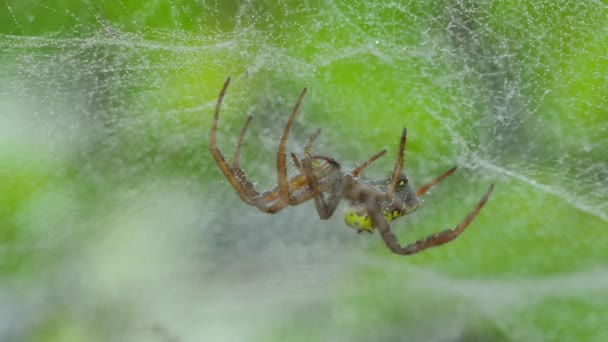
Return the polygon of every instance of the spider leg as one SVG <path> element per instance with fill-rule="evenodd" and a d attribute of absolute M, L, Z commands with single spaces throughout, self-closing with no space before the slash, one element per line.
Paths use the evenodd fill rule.
<path fill-rule="evenodd" d="M 254 204 L 263 211 L 275 213 L 289 205 L 295 205 L 300 204 L 314 197 L 309 191 L 300 191 L 294 195 L 291 191 L 303 188 L 302 182 L 297 179 L 298 177 L 288 181 L 290 192 L 290 201 L 287 203 L 278 200 L 279 196 L 279 191 L 275 189 L 259 194 L 255 189 L 253 184 L 239 166 L 238 162 L 244 135 L 253 116 L 249 115 L 240 135 L 239 139 L 232 163 L 232 167 L 242 181 L 246 183 L 251 191 L 248 195 L 254 199 Z M 313 143 L 320 133 L 320 128 L 306 141 L 305 153 L 310 153 Z M 301 165 L 295 154 L 291 153 L 292 160 L 297 169 L 301 170 Z"/>
<path fill-rule="evenodd" d="M 292 161 L 294 165 L 297 169 L 301 171 L 302 166 L 296 155 L 292 152 L 291 155 Z"/>
<path fill-rule="evenodd" d="M 310 155 L 310 150 L 311 152 L 313 142 L 314 142 L 319 135 L 321 131 L 321 129 L 317 129 L 317 131 L 307 139 L 305 146 L 304 153 L 306 155 Z"/>
<path fill-rule="evenodd" d="M 435 179 L 419 188 L 416 192 L 416 196 L 420 196 L 424 194 L 431 188 L 453 173 L 457 168 L 456 166 L 455 166 L 442 174 Z"/>
<path fill-rule="evenodd" d="M 409 255 L 417 253 L 429 248 L 441 245 L 449 242 L 457 238 L 469 225 L 486 203 L 493 190 L 494 186 L 492 183 L 475 207 L 462 222 L 452 229 L 445 230 L 443 231 L 402 247 L 399 244 L 396 237 L 392 232 L 388 223 L 384 217 L 377 202 L 368 200 L 368 212 L 371 214 L 372 222 L 379 231 L 388 248 L 396 254 L 405 255 Z"/>
<path fill-rule="evenodd" d="M 310 185 L 309 177 L 304 172 L 289 179 L 290 195 L 290 199 L 291 203 L 285 203 L 280 200 L 279 190 L 277 186 L 261 194 L 256 200 L 258 207 L 264 211 L 270 213 L 274 213 L 290 205 L 297 205 L 307 201 L 324 192 L 329 190 L 327 189 L 328 185 L 335 188 L 335 182 L 331 184 L 332 178 L 322 178 L 323 183 L 319 185 L 318 177 L 313 175 L 315 183 L 314 188 Z M 322 169 L 320 171 L 326 174 L 329 172 L 339 172 L 340 165 L 334 160 L 330 158 L 322 156 L 311 156 L 310 159 L 319 159 L 328 164 L 321 165 Z M 331 173 L 328 175 L 331 177 Z M 263 208 L 259 206 L 264 206 Z"/>
<path fill-rule="evenodd" d="M 218 98 L 215 111 L 210 134 L 210 150 L 215 160 L 221 171 L 243 201 L 248 204 L 255 206 L 262 211 L 268 213 L 275 213 L 289 205 L 289 203 L 284 203 L 277 198 L 279 198 L 277 189 L 265 192 L 261 194 L 256 191 L 253 184 L 239 165 L 240 152 L 247 129 L 252 119 L 252 115 L 249 115 L 241 132 L 235 152 L 234 157 L 230 165 L 217 145 L 216 140 L 219 117 L 222 102 L 230 82 L 230 76 L 225 82 Z M 305 193 L 296 199 L 302 202 L 312 197 L 309 193 Z M 291 182 L 297 183 L 295 179 Z"/>
<path fill-rule="evenodd" d="M 359 175 L 363 170 L 374 162 L 386 153 L 386 149 L 384 149 L 367 160 L 358 166 L 349 173 L 354 177 L 358 177 Z"/>
<path fill-rule="evenodd" d="M 315 205 L 320 218 L 324 220 L 330 218 L 335 211 L 346 190 L 352 186 L 353 179 L 358 176 L 361 171 L 383 155 L 385 154 L 386 150 L 381 151 L 364 162 L 357 167 L 346 176 L 341 176 L 332 187 L 330 191 L 330 196 L 328 200 L 325 199 L 324 192 L 319 188 L 317 177 L 314 175 L 311 160 L 311 156 L 309 155 L 310 149 L 308 149 L 307 153 L 301 162 L 303 172 L 306 176 L 309 185 L 314 195 Z M 329 163 L 336 163 L 332 159 L 320 156 L 316 156 L 314 157 L 324 159 Z"/>
<path fill-rule="evenodd" d="M 289 183 L 287 177 L 287 172 L 285 148 L 287 140 L 302 101 L 306 93 L 306 88 L 304 88 L 297 101 L 287 123 L 280 141 L 277 153 L 278 188 L 280 200 L 288 204 L 292 203 L 290 200 L 290 194 Z"/>
<path fill-rule="evenodd" d="M 240 169 L 239 164 L 240 152 L 246 132 L 251 121 L 253 117 L 252 114 L 249 114 L 239 136 L 239 140 L 236 147 L 232 162 L 232 168 L 235 169 Z"/>
<path fill-rule="evenodd" d="M 402 172 L 404 159 L 405 148 L 407 137 L 407 127 L 403 127 L 402 133 L 400 141 L 400 145 L 398 154 L 398 158 L 395 164 L 390 184 L 387 190 L 387 195 L 386 193 L 387 198 L 392 198 L 396 185 L 400 176 Z"/>
<path fill-rule="evenodd" d="M 386 149 L 384 149 L 361 164 L 349 173 L 354 177 L 358 177 L 361 172 L 370 165 L 386 153 Z M 305 155 L 310 155 L 312 144 L 317 137 L 320 133 L 321 129 L 319 129 L 307 140 L 304 151 Z M 302 166 L 300 161 L 294 153 L 291 153 L 291 157 L 295 167 L 302 172 Z M 333 160 L 333 159 L 325 157 L 319 156 L 314 156 L 324 159 L 328 161 Z"/>
<path fill-rule="evenodd" d="M 221 90 L 217 101 L 210 133 L 210 151 L 221 171 L 243 201 L 248 204 L 254 204 L 249 194 L 252 193 L 252 188 L 251 183 L 241 178 L 245 173 L 241 170 L 235 171 L 227 162 L 216 142 L 217 128 L 221 106 L 226 92 L 230 82 L 230 77 L 228 77 L 225 82 Z M 246 123 L 245 128 L 249 124 Z"/>
<path fill-rule="evenodd" d="M 321 191 L 317 178 L 314 174 L 310 155 L 307 154 L 302 160 L 302 168 L 308 182 L 308 184 L 313 194 L 316 209 L 320 218 L 323 220 L 329 219 L 335 211 L 341 199 L 346 188 L 346 183 L 343 177 L 339 177 L 332 186 L 329 199 L 326 202 L 323 191 Z M 336 163 L 334 166 L 340 167 Z"/>
<path fill-rule="evenodd" d="M 304 152 L 306 155 L 310 155 L 311 148 L 314 141 L 319 135 L 322 129 L 318 129 L 313 135 L 309 137 L 305 145 L 305 149 Z M 294 153 L 291 153 L 291 157 L 295 167 L 299 170 L 302 171 L 302 167 L 300 162 Z"/>
<path fill-rule="evenodd" d="M 354 177 L 357 177 L 363 170 L 382 156 L 386 153 L 386 148 L 375 155 L 369 158 L 368 160 L 361 164 L 349 173 Z M 310 155 L 311 147 L 312 149 L 312 144 L 319 134 L 322 129 L 318 129 L 307 141 L 305 147 L 305 155 Z M 302 166 L 300 161 L 294 153 L 291 153 L 291 157 L 295 167 L 302 172 Z M 314 156 L 318 158 L 324 159 L 331 162 L 333 159 L 327 157 L 319 156 Z"/>
<path fill-rule="evenodd" d="M 331 193 L 329 201 L 325 201 L 324 193 L 319 184 L 318 178 L 314 173 L 312 162 L 313 159 L 321 159 L 326 163 L 327 167 L 333 168 L 337 168 L 339 173 L 340 166 L 336 161 L 331 158 L 320 156 L 311 156 L 312 145 L 321 132 L 320 128 L 306 141 L 304 152 L 304 158 L 300 161 L 293 152 L 291 156 L 295 166 L 305 175 L 310 190 L 314 199 L 316 209 L 320 218 L 324 220 L 330 218 L 335 211 L 341 199 L 345 189 L 343 183 L 343 177 L 341 176 L 330 185 Z"/>
<path fill-rule="evenodd" d="M 243 186 L 243 189 L 248 197 L 252 200 L 260 195 L 255 189 L 254 185 L 244 171 L 240 167 L 239 163 L 240 153 L 244 138 L 249 125 L 253 117 L 251 114 L 249 114 L 244 125 L 240 134 L 231 165 L 233 171 L 241 182 Z M 253 201 L 248 204 L 254 204 Z"/>
<path fill-rule="evenodd" d="M 241 168 L 239 164 L 240 152 L 246 132 L 253 117 L 250 113 L 241 131 L 232 162 L 232 169 L 242 183 L 244 183 L 244 190 L 251 201 L 249 204 L 253 205 L 259 208 L 261 211 L 269 213 L 275 213 L 288 206 L 288 203 L 284 203 L 281 201 L 277 201 L 276 195 L 278 192 L 274 189 L 261 194 L 255 190 L 255 188 L 252 182 Z"/>
<path fill-rule="evenodd" d="M 254 204 L 261 210 L 268 213 L 275 213 L 288 206 L 302 203 L 313 197 L 312 192 L 305 189 L 307 184 L 306 180 L 302 175 L 290 181 L 290 188 L 295 190 L 304 189 L 304 190 L 293 195 L 293 203 L 286 203 L 281 200 L 278 186 L 272 189 L 260 194 L 255 200 Z"/>
<path fill-rule="evenodd" d="M 314 175 L 312 160 L 316 158 L 323 160 L 331 167 L 337 167 L 339 172 L 340 165 L 331 158 L 320 156 L 311 156 L 312 145 L 322 130 L 318 129 L 307 141 L 305 145 L 304 154 L 305 155 L 301 162 L 298 159 L 292 152 L 291 156 L 294 164 L 299 170 L 303 172 L 307 180 L 315 202 L 315 206 L 321 219 L 327 219 L 331 217 L 335 211 L 342 197 L 344 190 L 341 176 L 331 187 L 331 195 L 328 201 L 325 200 L 324 194 L 319 185 L 318 182 L 317 176 Z"/>
<path fill-rule="evenodd" d="M 307 140 L 304 151 L 304 158 L 300 161 L 292 152 L 291 156 L 295 166 L 304 173 L 308 181 L 308 185 L 312 191 L 316 209 L 319 215 L 322 220 L 328 219 L 332 216 L 341 200 L 346 189 L 349 183 L 345 181 L 345 177 L 340 177 L 331 187 L 329 200 L 325 199 L 324 193 L 319 186 L 317 176 L 314 175 L 311 152 L 313 142 L 318 136 L 321 130 L 319 129 Z M 367 160 L 353 170 L 348 177 L 349 181 L 354 177 L 358 176 L 360 172 L 387 152 L 383 150 L 378 153 Z M 340 167 L 333 159 L 321 156 L 314 156 L 314 158 L 319 158 L 323 160 L 334 167 Z"/>
<path fill-rule="evenodd" d="M 280 200 L 280 190 L 276 187 L 260 195 L 259 201 L 267 206 L 269 212 L 276 212 L 289 205 L 297 205 L 316 197 L 321 196 L 323 191 L 321 190 L 316 177 L 312 171 L 312 164 L 310 161 L 310 172 L 308 176 L 305 173 L 295 176 L 288 180 L 289 194 L 289 204 Z M 337 167 L 339 171 L 339 164 L 331 158 L 323 156 L 311 156 L 310 154 L 314 140 L 319 136 L 321 130 L 319 128 L 315 133 L 308 138 L 305 147 L 305 154 L 307 158 L 311 160 L 318 159 L 324 161 L 328 167 L 333 168 Z M 291 153 L 291 157 L 294 164 L 298 170 L 303 171 L 303 167 L 301 162 L 294 153 Z M 314 188 L 310 186 L 309 176 L 314 178 Z M 322 168 L 321 168 L 320 172 L 328 172 Z"/>

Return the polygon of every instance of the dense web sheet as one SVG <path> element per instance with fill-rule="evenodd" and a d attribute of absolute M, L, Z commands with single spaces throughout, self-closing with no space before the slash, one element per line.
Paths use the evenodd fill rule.
<path fill-rule="evenodd" d="M 294 1 L 194 2 L 176 0 L 140 5 L 130 1 L 110 0 L 99 3 L 76 1 L 11 1 L 0 6 L 0 191 L 8 196 L 0 202 L 0 323 L 0 339 L 17 338 L 103 340 L 125 336 L 134 340 L 244 340 L 291 339 L 301 336 L 327 340 L 365 339 L 466 340 L 475 336 L 495 340 L 602 340 L 608 333 L 602 322 L 608 321 L 608 156 L 608 7 L 601 2 L 531 1 L 516 5 L 495 1 L 446 1 L 422 5 L 409 2 Z M 497 184 L 493 197 L 467 232 L 454 243 L 413 258 L 392 256 L 377 236 L 358 236 L 344 227 L 340 216 L 320 223 L 310 203 L 271 217 L 241 203 L 208 155 L 208 130 L 219 89 L 228 75 L 234 78 L 225 100 L 218 139 L 229 156 L 248 111 L 256 115 L 245 144 L 242 164 L 263 189 L 275 183 L 275 150 L 286 119 L 302 87 L 310 88 L 290 139 L 289 151 L 302 152 L 302 143 L 318 127 L 324 128 L 315 148 L 351 167 L 385 147 L 390 151 L 368 173 L 382 178 L 390 172 L 402 126 L 409 127 L 406 172 L 419 185 L 457 163 L 459 172 L 427 196 L 422 210 L 391 225 L 404 243 L 458 223 L 492 181 Z"/>

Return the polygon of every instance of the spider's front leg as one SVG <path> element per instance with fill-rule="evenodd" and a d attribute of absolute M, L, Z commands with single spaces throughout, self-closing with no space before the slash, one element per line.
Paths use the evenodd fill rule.
<path fill-rule="evenodd" d="M 394 253 L 402 255 L 409 255 L 417 253 L 429 248 L 442 245 L 456 239 L 469 225 L 485 204 L 493 190 L 494 186 L 492 183 L 488 189 L 472 211 L 467 216 L 463 221 L 454 228 L 443 231 L 402 247 L 399 243 L 396 237 L 392 232 L 388 223 L 376 199 L 370 198 L 366 201 L 367 210 L 371 217 L 372 223 L 380 233 L 388 248 Z"/>

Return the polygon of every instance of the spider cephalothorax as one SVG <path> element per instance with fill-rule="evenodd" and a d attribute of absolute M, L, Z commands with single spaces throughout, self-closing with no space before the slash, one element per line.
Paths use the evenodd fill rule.
<path fill-rule="evenodd" d="M 386 199 L 379 204 L 386 220 L 390 222 L 400 217 L 413 212 L 418 208 L 419 202 L 415 192 L 410 185 L 408 179 L 405 175 L 401 175 L 396 183 L 393 198 Z M 349 203 L 344 210 L 344 220 L 347 225 L 356 229 L 360 232 L 366 231 L 372 233 L 374 229 L 370 218 L 364 205 L 357 203 Z M 391 184 L 391 178 L 381 180 L 369 181 L 367 182 L 385 193 Z"/>
<path fill-rule="evenodd" d="M 275 213 L 286 207 L 300 204 L 313 198 L 320 219 L 327 219 L 331 217 L 341 200 L 345 199 L 350 203 L 345 212 L 345 221 L 348 225 L 361 231 L 373 232 L 376 228 L 390 250 L 401 255 L 410 255 L 434 246 L 438 246 L 453 240 L 461 234 L 484 206 L 493 190 L 493 183 L 487 190 L 479 202 L 463 221 L 454 228 L 443 231 L 402 247 L 390 229 L 388 222 L 410 213 L 417 209 L 419 205 L 418 199 L 432 187 L 454 172 L 456 167 L 452 168 L 416 191 L 413 190 L 407 177 L 402 173 L 407 133 L 406 128 L 402 130 L 398 156 L 392 175 L 386 179 L 368 181 L 360 178 L 360 173 L 368 166 L 385 154 L 386 150 L 382 150 L 350 171 L 344 171 L 336 160 L 329 157 L 311 154 L 312 144 L 319 134 L 319 130 L 307 140 L 302 159 L 291 153 L 292 161 L 298 171 L 296 175 L 288 177 L 285 148 L 288 137 L 306 91 L 303 90 L 289 118 L 280 141 L 277 153 L 278 185 L 268 190 L 260 193 L 239 165 L 240 151 L 246 131 L 253 116 L 249 115 L 241 132 L 232 161 L 228 163 L 216 143 L 217 127 L 221 105 L 230 81 L 229 77 L 224 84 L 217 101 L 210 136 L 210 150 L 221 171 L 245 203 L 255 206 L 262 211 L 268 213 Z"/>

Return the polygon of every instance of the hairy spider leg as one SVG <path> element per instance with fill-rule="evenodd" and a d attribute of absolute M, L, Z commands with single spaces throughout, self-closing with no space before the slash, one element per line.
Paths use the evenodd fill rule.
<path fill-rule="evenodd" d="M 313 143 L 319 135 L 321 131 L 321 129 L 317 129 L 317 130 L 312 136 L 308 138 L 305 145 L 304 154 L 306 155 L 310 155 L 310 151 L 312 150 L 312 145 Z"/>
<path fill-rule="evenodd" d="M 404 126 L 402 133 L 399 151 L 398 155 L 398 159 L 394 167 L 390 185 L 387 191 L 387 198 L 392 198 L 394 191 L 403 168 L 405 148 L 407 139 L 407 130 Z M 416 191 L 416 196 L 420 196 L 424 194 L 434 186 L 443 180 L 448 176 L 452 174 L 458 167 L 453 167 L 430 182 L 424 185 Z"/>
<path fill-rule="evenodd" d="M 459 236 L 469 225 L 485 204 L 493 190 L 495 184 L 491 184 L 483 196 L 474 208 L 461 223 L 452 229 L 448 229 L 402 247 L 398 242 L 397 238 L 392 232 L 388 223 L 381 211 L 379 205 L 376 200 L 372 197 L 367 198 L 366 203 L 367 209 L 371 216 L 373 224 L 380 233 L 388 248 L 393 252 L 400 255 L 411 255 L 432 247 L 440 246 L 453 240 Z"/>
<path fill-rule="evenodd" d="M 231 165 L 233 171 L 237 176 L 241 182 L 245 183 L 243 187 L 246 193 L 249 198 L 256 198 L 259 194 L 255 189 L 254 185 L 245 173 L 240 167 L 239 162 L 241 148 L 243 143 L 246 132 L 251 121 L 253 117 L 251 114 L 249 114 L 243 127 L 240 134 L 236 149 L 235 150 L 233 158 Z"/>
<path fill-rule="evenodd" d="M 292 161 L 295 167 L 299 170 L 301 170 L 301 165 L 295 154 L 292 151 L 291 155 Z"/>
<path fill-rule="evenodd" d="M 250 114 L 249 114 L 243 127 L 241 131 L 237 145 L 234 154 L 232 162 L 232 168 L 235 169 L 240 169 L 239 161 L 241 148 L 243 143 L 245 134 L 251 121 L 254 115 Z"/>
<path fill-rule="evenodd" d="M 386 149 L 384 149 L 361 164 L 350 172 L 351 176 L 358 177 L 361 172 L 367 167 L 375 161 L 386 153 Z M 321 129 L 318 129 L 314 134 L 309 137 L 305 145 L 304 152 L 305 156 L 310 156 L 310 152 L 312 148 L 312 145 L 315 139 L 320 135 Z M 294 153 L 291 153 L 291 157 L 295 167 L 302 172 L 302 166 L 300 161 Z M 332 158 L 315 155 L 310 157 L 312 159 L 319 158 L 328 160 Z"/>
<path fill-rule="evenodd" d="M 260 204 L 265 204 L 265 209 L 258 207 L 263 211 L 270 213 L 274 213 L 290 205 L 297 205 L 309 200 L 315 196 L 315 192 L 309 187 L 308 181 L 305 174 L 299 174 L 289 179 L 288 182 L 290 190 L 291 203 L 285 203 L 281 200 L 278 185 L 269 190 L 261 194 L 258 200 Z M 325 164 L 323 167 L 325 172 L 334 166 L 330 164 Z"/>
<path fill-rule="evenodd" d="M 317 131 L 307 139 L 304 150 L 304 157 L 301 163 L 295 154 L 291 153 L 292 160 L 297 169 L 304 173 L 306 177 L 309 186 L 312 192 L 315 203 L 315 207 L 320 218 L 323 219 L 328 219 L 332 215 L 340 201 L 342 192 L 343 193 L 341 176 L 336 182 L 338 187 L 334 184 L 331 190 L 332 196 L 330 199 L 330 203 L 329 207 L 325 201 L 323 192 L 319 186 L 317 178 L 314 174 L 312 162 L 313 159 L 321 159 L 328 163 L 331 163 L 338 167 L 338 172 L 341 172 L 340 165 L 331 158 L 320 156 L 311 156 L 312 145 L 321 132 L 321 129 L 317 129 Z"/>
<path fill-rule="evenodd" d="M 302 168 L 308 182 L 308 184 L 312 191 L 316 209 L 320 218 L 323 220 L 330 218 L 337 207 L 342 197 L 344 191 L 342 178 L 340 173 L 330 190 L 330 196 L 328 201 L 325 200 L 324 194 L 320 189 L 317 178 L 314 174 L 310 156 L 305 156 L 302 160 Z"/>
<path fill-rule="evenodd" d="M 228 165 L 221 151 L 217 146 L 216 142 L 217 126 L 222 102 L 230 82 L 231 78 L 229 76 L 224 84 L 217 101 L 211 133 L 210 145 L 212 154 L 221 170 L 236 191 L 240 198 L 247 204 L 256 206 L 261 210 L 267 212 L 275 212 L 283 208 L 279 206 L 269 207 L 265 206 L 268 202 L 263 200 L 266 194 L 260 195 L 255 189 L 254 185 L 239 165 L 240 152 L 246 132 L 253 117 L 250 113 L 241 131 L 237 145 L 231 165 Z"/>
<path fill-rule="evenodd" d="M 287 177 L 286 155 L 285 153 L 286 143 L 300 106 L 303 99 L 308 89 L 304 88 L 299 97 L 289 118 L 280 141 L 277 153 L 278 186 L 279 188 L 279 197 L 284 203 L 291 204 L 295 204 L 297 203 L 290 195 L 289 183 Z"/>
<path fill-rule="evenodd" d="M 421 196 L 425 194 L 428 190 L 434 186 L 453 173 L 458 168 L 455 166 L 442 174 L 430 182 L 426 184 L 419 188 L 416 192 L 416 196 Z"/>
<path fill-rule="evenodd" d="M 322 129 L 318 129 L 315 133 L 308 138 L 306 142 L 305 147 L 304 153 L 309 155 L 314 141 L 319 135 Z M 302 171 L 302 167 L 300 162 L 294 153 L 292 151 L 291 156 L 291 157 L 295 167 L 299 170 Z"/>
<path fill-rule="evenodd" d="M 263 211 L 276 212 L 288 206 L 289 204 L 282 201 L 278 201 L 278 196 L 274 195 L 279 193 L 277 189 L 273 189 L 260 193 L 256 190 L 254 185 L 239 165 L 240 152 L 247 129 L 253 117 L 250 113 L 241 131 L 237 145 L 231 165 L 234 172 L 241 182 L 245 183 L 244 188 L 247 194 L 253 203 L 249 204 L 255 205 Z M 297 189 L 303 186 L 303 182 L 295 177 L 289 180 L 289 184 L 293 184 L 293 188 Z M 302 201 L 308 200 L 310 198 L 303 198 Z M 296 203 L 300 203 L 296 199 Z"/>
<path fill-rule="evenodd" d="M 301 191 L 293 195 L 290 203 L 283 202 L 279 194 L 280 187 L 276 187 L 262 193 L 257 192 L 253 184 L 239 165 L 239 157 L 245 134 L 252 119 L 252 115 L 249 115 L 242 129 L 232 162 L 229 165 L 223 154 L 217 145 L 217 129 L 221 107 L 224 98 L 231 79 L 229 76 L 223 86 L 218 97 L 214 114 L 210 136 L 210 150 L 221 171 L 243 201 L 248 204 L 258 207 L 261 211 L 269 213 L 275 213 L 288 206 L 302 203 L 312 198 L 314 194 L 311 190 L 307 189 L 308 183 L 306 176 L 302 174 L 293 177 L 287 180 L 288 188 Z M 291 119 L 293 122 L 293 112 Z"/>
<path fill-rule="evenodd" d="M 259 198 L 263 203 L 276 202 L 276 198 L 273 193 L 276 190 L 272 190 L 262 194 L 261 196 L 254 188 L 253 184 L 239 166 L 240 151 L 243 143 L 246 132 L 253 116 L 250 113 L 241 131 L 232 162 L 232 166 L 233 170 L 242 181 L 246 183 L 245 189 L 249 192 L 247 194 L 250 198 L 260 196 Z M 314 141 L 319 135 L 322 129 L 318 129 L 307 141 L 305 145 L 305 154 L 309 156 Z M 291 204 L 299 204 L 303 201 L 310 199 L 309 194 L 305 192 L 299 196 L 293 195 L 290 191 Z M 298 190 L 304 187 L 301 181 L 301 176 L 299 179 L 296 177 L 288 181 L 290 189 Z M 332 158 L 316 156 L 316 158 L 320 158 L 329 163 L 339 168 L 339 165 Z M 291 153 L 292 159 L 296 167 L 301 170 L 301 165 L 293 153 Z M 281 204 L 277 203 L 272 208 L 276 210 L 278 208 L 282 209 Z M 316 196 L 314 190 L 313 188 L 313 195 Z"/>
<path fill-rule="evenodd" d="M 383 148 L 383 150 L 379 152 L 375 155 L 371 157 L 367 160 L 358 166 L 350 172 L 350 175 L 354 177 L 358 177 L 361 172 L 370 165 L 385 154 L 387 150 Z"/>
<path fill-rule="evenodd" d="M 225 82 L 220 92 L 216 105 L 210 136 L 210 150 L 220 169 L 226 178 L 236 191 L 239 196 L 245 203 L 253 205 L 254 203 L 248 195 L 251 191 L 247 185 L 247 181 L 242 179 L 242 170 L 239 170 L 236 174 L 232 167 L 227 163 L 223 154 L 216 144 L 217 128 L 221 106 L 226 92 L 232 78 L 228 77 Z M 245 126 L 246 129 L 247 124 Z"/>
<path fill-rule="evenodd" d="M 245 189 L 250 199 L 253 199 L 254 204 L 264 211 L 276 212 L 284 208 L 290 204 L 299 204 L 310 199 L 310 194 L 290 195 L 292 199 L 291 203 L 286 203 L 282 201 L 278 201 L 279 197 L 277 188 L 266 191 L 261 194 L 256 191 L 254 185 L 239 165 L 240 152 L 246 132 L 253 117 L 250 113 L 241 131 L 232 162 L 232 166 L 233 170 L 241 181 L 245 183 Z M 294 190 L 298 190 L 306 186 L 302 176 L 296 176 L 288 180 L 289 187 Z"/>
<path fill-rule="evenodd" d="M 403 127 L 402 133 L 400 141 L 400 145 L 397 160 L 395 164 L 391 181 L 386 194 L 387 198 L 392 198 L 396 186 L 402 172 L 403 165 L 404 159 L 405 148 L 407 137 L 407 128 Z"/>

